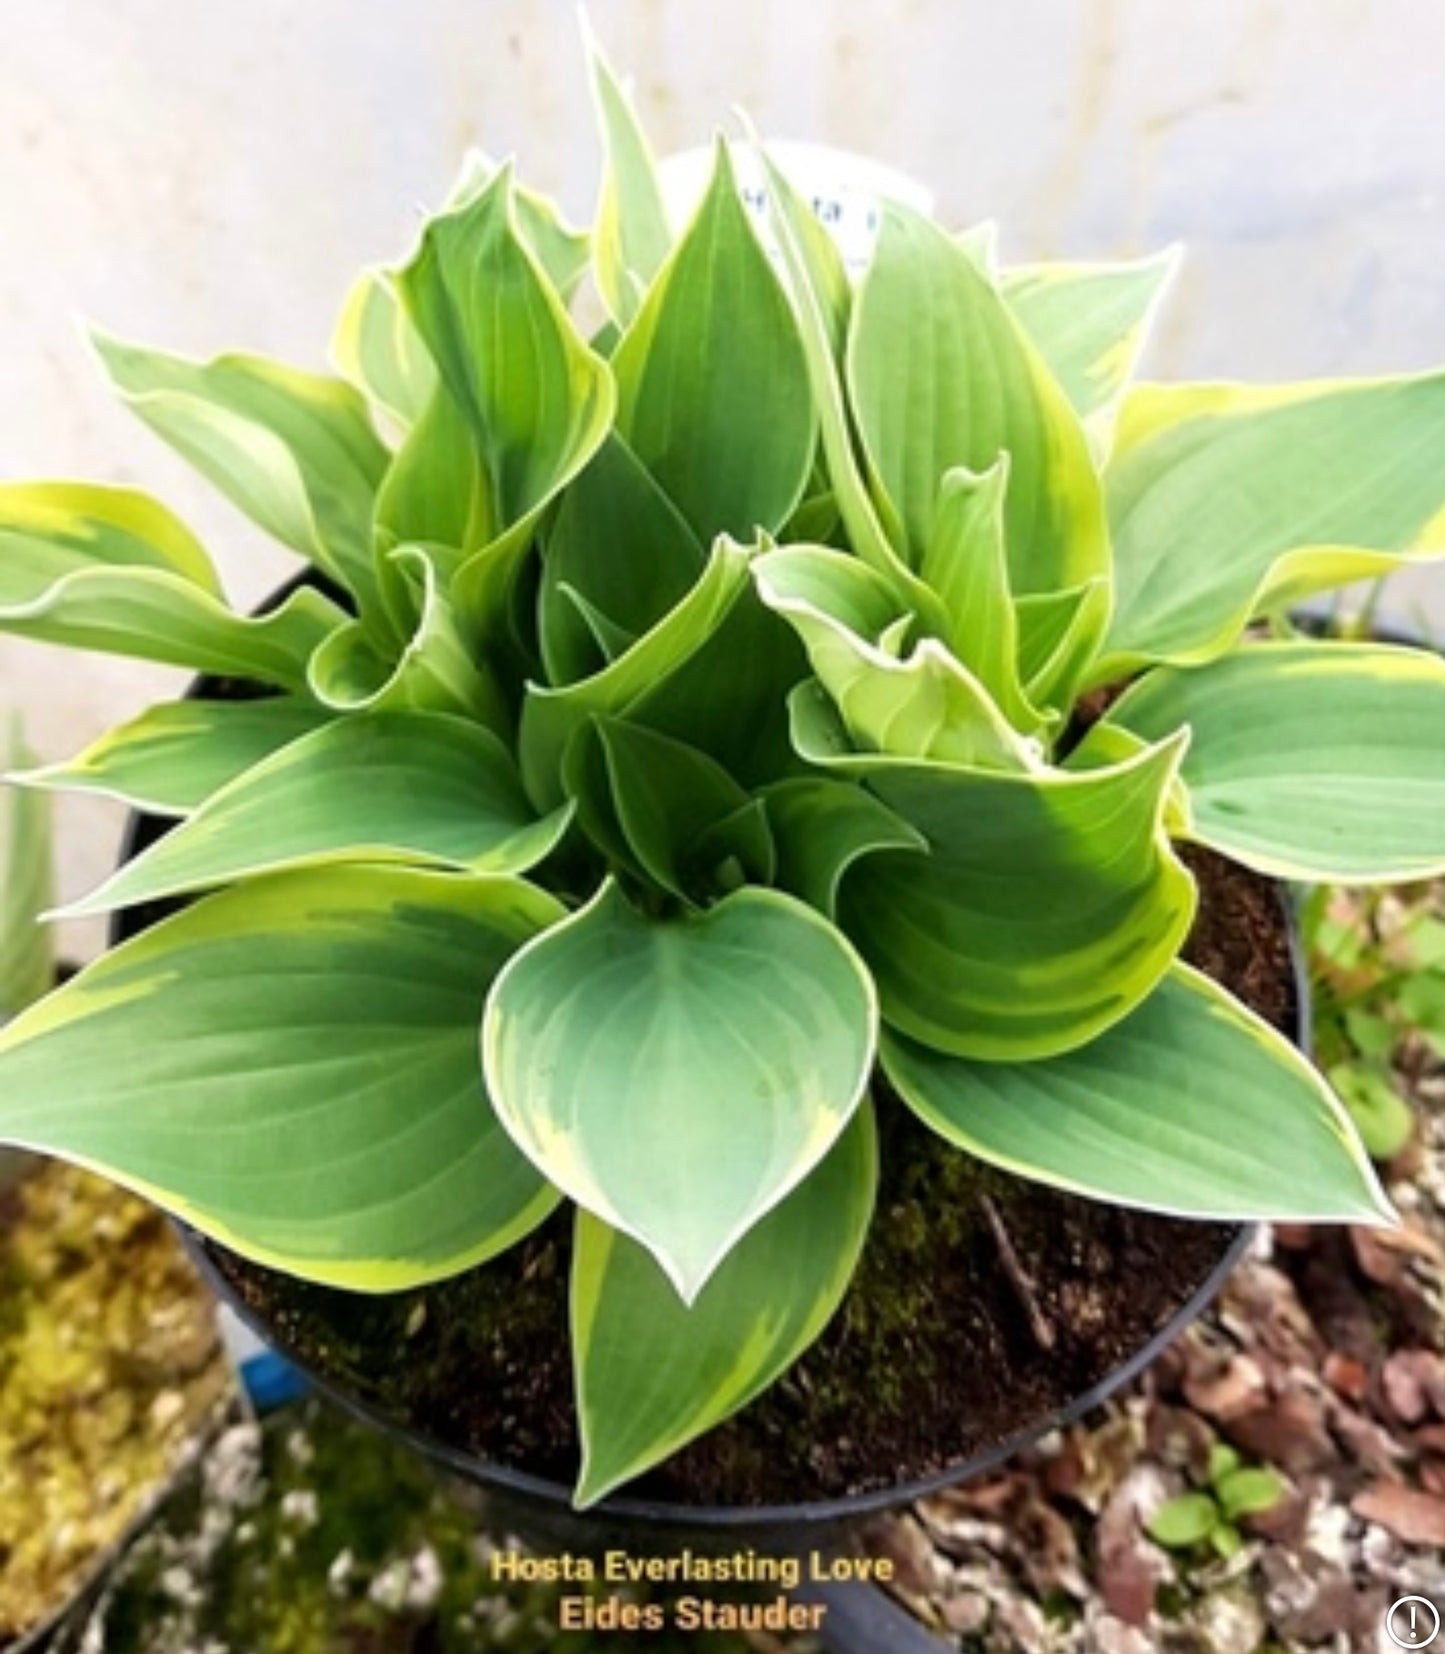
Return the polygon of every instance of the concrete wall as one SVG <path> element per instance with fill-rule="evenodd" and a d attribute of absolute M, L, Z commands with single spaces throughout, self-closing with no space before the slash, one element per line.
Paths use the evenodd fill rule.
<path fill-rule="evenodd" d="M 592 18 L 616 63 L 630 69 L 657 146 L 696 144 L 741 101 L 770 136 L 814 139 L 872 153 L 932 183 L 945 219 L 1000 218 L 1008 257 L 1131 253 L 1183 238 L 1192 252 L 1150 364 L 1157 373 L 1259 377 L 1412 368 L 1445 359 L 1445 12 L 1439 0 L 874 0 L 787 6 L 744 0 L 713 8 L 684 0 L 594 0 Z M 146 340 L 203 353 L 236 344 L 319 366 L 334 307 L 354 267 L 398 251 L 417 203 L 434 203 L 468 143 L 519 155 L 526 176 L 587 215 L 596 165 L 572 4 L 550 0 L 0 0 L 0 476 L 83 475 L 145 483 L 196 523 L 242 602 L 259 597 L 288 565 L 109 400 L 76 337 L 77 314 Z M 70 657 L 0 639 L 3 699 L 21 704 L 45 753 L 62 756 L 172 680 L 163 672 Z M 101 805 L 62 808 L 64 889 L 75 894 L 101 877 L 111 857 L 118 817 Z"/>

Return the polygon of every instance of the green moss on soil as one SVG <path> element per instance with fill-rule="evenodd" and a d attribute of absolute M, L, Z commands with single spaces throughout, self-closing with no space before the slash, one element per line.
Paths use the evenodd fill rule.
<path fill-rule="evenodd" d="M 216 1337 L 213 1300 L 194 1274 L 165 1219 L 139 1200 L 76 1168 L 55 1164 L 42 1166 L 0 1195 L 0 1629 L 0 1645 L 46 1619 L 67 1599 L 162 1486 L 180 1454 L 229 1392 L 229 1377 Z"/>
<path fill-rule="evenodd" d="M 247 1426 L 227 1433 L 206 1465 L 171 1499 L 158 1525 L 134 1547 L 89 1630 L 88 1645 L 115 1654 L 253 1654 L 485 1654 L 617 1654 L 639 1647 L 638 1636 L 562 1631 L 558 1620 L 563 1595 L 599 1595 L 606 1587 L 556 1584 L 514 1585 L 494 1579 L 492 1561 L 500 1541 L 485 1537 L 486 1502 L 480 1491 L 430 1470 L 415 1454 L 316 1400 L 269 1421 L 262 1432 Z M 653 1654 L 748 1654 L 765 1646 L 804 1654 L 810 1643 L 757 1643 L 735 1636 L 661 1632 L 643 1639 Z"/>

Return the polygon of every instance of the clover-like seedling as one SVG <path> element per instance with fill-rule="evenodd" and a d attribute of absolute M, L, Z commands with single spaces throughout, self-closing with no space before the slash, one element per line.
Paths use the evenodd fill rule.
<path fill-rule="evenodd" d="M 1180 958 L 1198 900 L 1181 841 L 1285 878 L 1381 882 L 1445 869 L 1445 666 L 1426 652 L 1258 637 L 1254 622 L 1298 597 L 1430 552 L 1445 508 L 1445 376 L 1283 385 L 1130 383 L 1140 345 L 1175 260 L 997 268 L 991 243 L 884 200 L 875 252 L 855 284 L 820 223 L 761 146 L 718 141 L 701 199 L 677 211 L 624 95 L 596 61 L 607 158 L 596 225 L 582 233 L 502 167 L 477 159 L 398 265 L 364 272 L 342 309 L 331 377 L 236 353 L 202 363 L 98 335 L 99 358 L 132 410 L 301 560 L 308 578 L 254 618 L 231 609 L 203 547 L 166 508 L 127 487 L 49 482 L 0 486 L 0 627 L 27 637 L 165 662 L 223 681 L 227 692 L 156 705 L 62 766 L 18 779 L 109 793 L 176 824 L 71 912 L 184 902 L 11 1026 L 0 1040 L 0 1135 L 102 1167 L 253 1261 L 358 1292 L 411 1288 L 491 1260 L 572 1203 L 571 1331 L 584 1462 L 576 1496 L 591 1503 L 746 1404 L 810 1346 L 846 1293 L 874 1209 L 877 1110 L 909 1109 L 962 1154 L 1100 1200 L 1209 1219 L 1389 1221 L 1389 1210 L 1338 1097 L 1281 1034 Z"/>
<path fill-rule="evenodd" d="M 1272 1510 L 1287 1493 L 1287 1485 L 1277 1471 L 1267 1466 L 1244 1466 L 1238 1453 L 1226 1444 L 1216 1443 L 1211 1451 L 1206 1487 L 1179 1494 L 1162 1505 L 1146 1523 L 1146 1532 L 1160 1545 L 1171 1550 L 1196 1553 L 1207 1548 L 1226 1561 L 1239 1553 L 1244 1543 L 1238 1524 L 1243 1518 Z"/>

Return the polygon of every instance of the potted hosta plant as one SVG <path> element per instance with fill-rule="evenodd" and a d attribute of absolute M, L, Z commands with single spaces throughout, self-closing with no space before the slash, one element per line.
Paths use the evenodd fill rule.
<path fill-rule="evenodd" d="M 124 941 L 0 1037 L 0 1137 L 105 1170 L 199 1230 L 232 1290 L 312 1371 L 461 1463 L 574 1482 L 581 1507 L 626 1488 L 713 1506 L 882 1498 L 1040 1423 L 1106 1380 L 1197 1298 L 1247 1219 L 1392 1220 L 1342 1105 L 1290 1042 L 1288 939 L 1268 877 L 1372 882 L 1445 869 L 1445 666 L 1411 649 L 1269 639 L 1254 622 L 1297 598 L 1430 550 L 1445 506 L 1445 376 L 1279 386 L 1126 384 L 1170 261 L 998 270 L 989 244 L 885 201 L 871 264 L 854 284 L 823 228 L 759 144 L 719 142 L 703 197 L 676 222 L 626 99 L 595 66 L 609 159 L 594 229 L 579 234 L 503 167 L 477 162 L 397 267 L 365 273 L 344 306 L 330 378 L 240 354 L 201 363 L 98 335 L 99 358 L 132 410 L 308 565 L 304 578 L 254 618 L 230 610 L 204 550 L 165 508 L 131 489 L 53 482 L 0 488 L 0 625 L 26 636 L 183 665 L 205 676 L 196 696 L 149 709 L 60 768 L 15 779 L 111 792 L 150 818 L 129 861 L 70 913 L 127 912 Z"/>

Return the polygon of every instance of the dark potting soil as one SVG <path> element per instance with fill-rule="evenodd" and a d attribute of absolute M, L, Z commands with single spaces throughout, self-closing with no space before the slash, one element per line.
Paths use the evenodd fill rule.
<path fill-rule="evenodd" d="M 874 1491 L 928 1477 L 1036 1425 L 1095 1386 L 1165 1326 L 1216 1266 L 1236 1231 L 1226 1226 L 1168 1219 L 1089 1202 L 998 1174 L 954 1150 L 917 1123 L 896 1098 L 878 1098 L 882 1170 L 877 1212 L 855 1281 L 830 1327 L 797 1365 L 751 1406 L 625 1490 L 626 1496 L 693 1504 L 791 1504 Z M 578 1466 L 566 1316 L 570 1222 L 563 1212 L 500 1260 L 440 1285 L 386 1297 L 359 1296 L 296 1281 L 211 1247 L 211 1257 L 242 1299 L 302 1363 L 398 1422 L 487 1460 L 570 1484 Z M 1204 851 L 1187 854 L 1201 885 L 1201 913 L 1185 955 L 1287 1032 L 1297 1011 L 1288 938 L 1275 886 Z"/>

